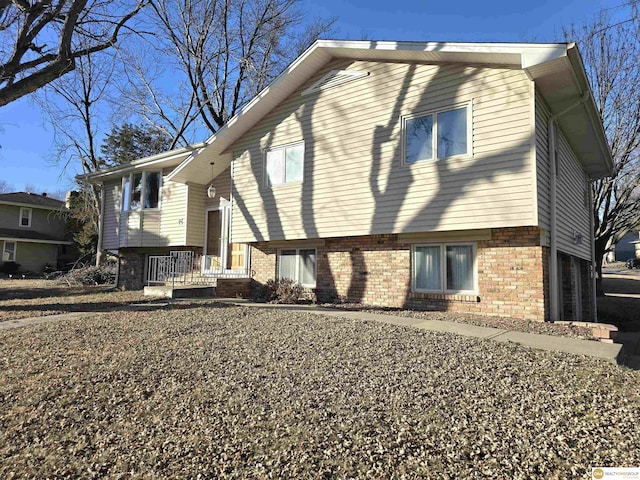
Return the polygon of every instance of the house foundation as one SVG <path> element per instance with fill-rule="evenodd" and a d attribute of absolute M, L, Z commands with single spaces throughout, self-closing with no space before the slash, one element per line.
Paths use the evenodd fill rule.
<path fill-rule="evenodd" d="M 397 235 L 377 235 L 323 239 L 316 247 L 316 294 L 318 302 L 345 302 L 384 307 L 425 309 L 499 316 L 539 321 L 549 320 L 549 249 L 541 244 L 542 232 L 537 226 L 510 228 L 492 229 L 489 238 L 475 241 L 475 279 L 477 287 L 472 293 L 419 292 L 412 288 L 412 247 L 415 242 L 402 241 Z M 268 242 L 252 244 L 252 268 L 255 282 L 263 283 L 278 276 L 278 249 Z M 567 289 L 573 296 L 575 306 L 579 295 L 582 309 L 567 310 L 566 320 L 590 319 L 589 263 L 581 259 L 579 267 L 573 268 L 581 278 L 582 289 L 576 288 L 576 282 L 569 283 Z M 460 237 L 456 242 L 464 242 L 466 238 Z"/>
<path fill-rule="evenodd" d="M 126 290 L 142 290 L 146 284 L 148 261 L 148 257 L 152 255 L 168 255 L 173 251 L 193 251 L 198 255 L 202 253 L 202 247 L 188 247 L 150 247 L 122 248 L 118 250 L 119 271 L 117 287 Z"/>

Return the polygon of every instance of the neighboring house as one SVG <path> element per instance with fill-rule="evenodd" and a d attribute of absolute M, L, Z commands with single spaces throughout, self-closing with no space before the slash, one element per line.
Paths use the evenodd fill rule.
<path fill-rule="evenodd" d="M 625 261 L 632 258 L 640 258 L 640 230 L 633 230 L 629 232 L 616 244 L 613 252 L 615 261 Z"/>
<path fill-rule="evenodd" d="M 201 274 L 215 279 L 237 277 L 236 284 L 218 279 L 218 294 L 229 295 L 235 286 L 245 294 L 248 281 L 263 283 L 272 278 L 289 277 L 315 290 L 319 301 L 347 301 L 382 306 L 432 308 L 542 320 L 595 318 L 591 265 L 593 257 L 589 180 L 611 174 L 612 161 L 602 125 L 590 92 L 583 64 L 575 44 L 430 43 L 320 40 L 314 44 L 207 142 L 81 177 L 104 185 L 101 246 L 120 252 L 120 285 L 135 288 L 156 280 L 157 256 L 179 250 L 203 253 Z"/>
<path fill-rule="evenodd" d="M 72 243 L 65 240 L 65 203 L 61 201 L 43 195 L 21 192 L 0 194 L 0 250 L 2 263 L 9 261 L 19 263 L 22 270 L 41 273 L 47 264 L 56 269 L 59 257 L 64 254 L 66 248 Z"/>

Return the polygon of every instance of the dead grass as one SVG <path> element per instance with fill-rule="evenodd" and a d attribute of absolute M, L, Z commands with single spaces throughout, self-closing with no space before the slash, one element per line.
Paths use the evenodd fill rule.
<path fill-rule="evenodd" d="M 638 373 L 590 358 L 366 321 L 356 321 L 288 311 L 217 306 L 179 310 L 173 304 L 154 312 L 111 313 L 0 332 L 0 478 L 217 478 L 221 479 L 414 478 L 587 478 L 593 465 L 636 466 L 640 464 Z"/>
<path fill-rule="evenodd" d="M 80 312 L 103 311 L 123 306 L 133 302 L 150 301 L 144 298 L 141 291 L 118 291 L 109 286 L 86 286 L 80 287 L 61 284 L 53 280 L 2 280 L 0 284 L 0 322 L 24 318 L 58 314 L 72 312 Z"/>

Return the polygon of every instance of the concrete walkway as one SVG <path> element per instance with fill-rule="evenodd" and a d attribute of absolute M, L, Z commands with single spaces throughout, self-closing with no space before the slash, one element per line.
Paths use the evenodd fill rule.
<path fill-rule="evenodd" d="M 28 326 L 43 324 L 57 321 L 82 317 L 88 316 L 86 315 L 103 313 L 105 312 L 73 312 L 71 313 L 67 313 L 52 315 L 47 315 L 35 317 L 22 318 L 0 322 L 0 330 L 6 330 Z"/>
<path fill-rule="evenodd" d="M 362 320 L 376 321 L 389 324 L 407 326 L 430 331 L 451 333 L 464 336 L 487 339 L 500 342 L 510 342 L 537 349 L 562 352 L 599 358 L 614 363 L 628 364 L 628 360 L 623 353 L 621 344 L 609 344 L 601 342 L 568 337 L 553 336 L 522 332 L 459 323 L 382 314 L 303 305 L 285 305 L 256 303 L 234 299 L 215 299 L 223 303 L 256 308 L 269 308 Z"/>

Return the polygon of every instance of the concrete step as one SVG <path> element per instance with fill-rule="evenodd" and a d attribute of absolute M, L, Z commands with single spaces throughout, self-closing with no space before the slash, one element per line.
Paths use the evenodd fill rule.
<path fill-rule="evenodd" d="M 215 298 L 215 287 L 211 285 L 181 285 L 176 287 L 166 286 L 148 286 L 144 287 L 144 296 L 160 298 L 167 298 L 171 299 L 176 298 Z"/>

